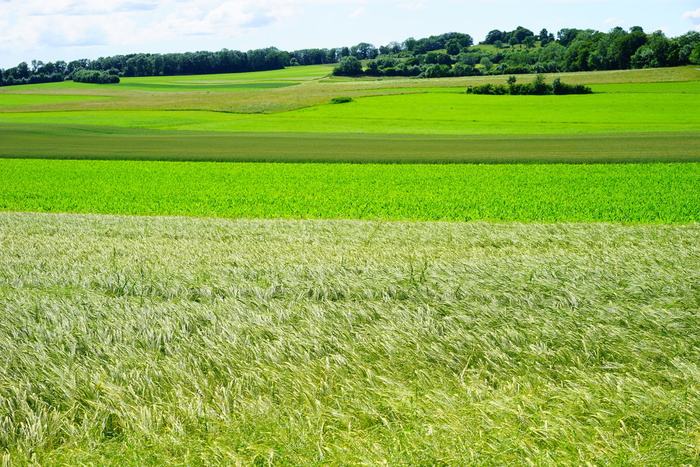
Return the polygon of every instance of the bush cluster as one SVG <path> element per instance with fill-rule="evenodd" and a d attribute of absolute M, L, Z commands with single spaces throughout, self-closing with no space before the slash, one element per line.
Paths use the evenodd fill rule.
<path fill-rule="evenodd" d="M 472 86 L 468 87 L 466 93 L 471 94 L 502 95 L 556 95 L 579 94 L 592 94 L 591 88 L 583 85 L 571 85 L 561 82 L 560 78 L 555 78 L 551 84 L 546 84 L 544 75 L 537 75 L 534 79 L 532 83 L 518 84 L 515 76 L 510 76 L 507 81 L 508 85 L 498 85 L 488 84 Z"/>
<path fill-rule="evenodd" d="M 353 102 L 353 98 L 346 96 L 342 96 L 340 97 L 336 97 L 332 99 L 331 98 L 331 103 L 334 104 L 341 104 L 346 103 Z"/>
<path fill-rule="evenodd" d="M 118 75 L 112 74 L 107 74 L 109 72 L 93 70 L 79 69 L 73 72 L 72 77 L 73 81 L 77 82 L 97 84 L 102 84 L 119 83 L 120 79 Z"/>

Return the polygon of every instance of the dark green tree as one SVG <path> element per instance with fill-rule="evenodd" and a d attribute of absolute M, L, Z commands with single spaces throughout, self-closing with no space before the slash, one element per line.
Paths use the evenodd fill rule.
<path fill-rule="evenodd" d="M 333 73 L 334 75 L 349 76 L 357 76 L 362 74 L 362 64 L 356 57 L 351 55 L 347 57 L 342 58 L 338 66 L 334 69 Z"/>
<path fill-rule="evenodd" d="M 495 43 L 496 41 L 500 41 L 504 42 L 506 41 L 504 33 L 501 31 L 496 29 L 489 32 L 486 37 L 484 41 L 484 44 L 490 45 Z"/>
<path fill-rule="evenodd" d="M 462 51 L 462 47 L 460 44 L 457 39 L 449 39 L 451 40 L 447 41 L 445 45 L 446 53 L 450 55 L 457 55 Z"/>

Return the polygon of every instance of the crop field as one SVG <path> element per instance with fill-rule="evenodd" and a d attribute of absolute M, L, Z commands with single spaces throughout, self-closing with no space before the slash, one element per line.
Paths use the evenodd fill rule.
<path fill-rule="evenodd" d="M 228 220 L 7 213 L 0 215 L 0 291 L 4 312 L 1 328 L 0 443 L 6 459 L 48 465 L 240 464 L 301 465 L 536 465 L 692 465 L 700 455 L 699 369 L 700 233 L 698 226 L 623 226 L 596 224 L 397 223 L 346 221 Z"/>
<path fill-rule="evenodd" d="M 683 162 L 700 160 L 700 115 L 693 110 L 700 107 L 700 71 L 688 69 L 587 73 L 596 93 L 590 96 L 480 96 L 463 94 L 467 84 L 496 80 L 492 77 L 437 80 L 371 80 L 345 81 L 322 79 L 329 67 L 299 67 L 290 70 L 234 75 L 139 78 L 127 78 L 117 85 L 84 85 L 70 82 L 0 89 L 0 130 L 3 142 L 0 151 L 2 157 L 263 161 L 380 162 Z M 331 98 L 344 95 L 353 96 L 354 102 L 331 106 Z M 570 75 L 563 78 L 573 82 L 583 78 Z M 633 82 L 622 83 L 624 75 Z"/>
<path fill-rule="evenodd" d="M 564 83 L 591 85 L 595 93 L 587 96 L 478 96 L 464 94 L 467 85 L 504 82 L 506 76 L 425 80 L 328 77 L 329 65 L 257 73 L 124 79 L 115 86 L 67 82 L 0 88 L 0 433 L 0 466 L 296 465 L 516 466 L 688 466 L 700 464 L 700 109 L 700 71 L 691 68 L 561 74 Z M 348 96 L 353 101 L 335 106 L 332 98 Z"/>
<path fill-rule="evenodd" d="M 493 220 L 506 221 L 664 223 L 700 222 L 700 163 L 677 164 L 549 165 L 462 165 L 295 164 L 254 163 L 232 164 L 192 162 L 0 160 L 0 210 L 145 215 L 176 215 L 245 218 L 318 218 L 452 221 Z"/>

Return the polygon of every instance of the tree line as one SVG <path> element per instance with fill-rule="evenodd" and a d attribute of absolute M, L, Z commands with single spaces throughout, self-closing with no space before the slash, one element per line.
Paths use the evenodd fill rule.
<path fill-rule="evenodd" d="M 418 39 L 410 38 L 378 47 L 365 42 L 349 47 L 296 50 L 289 52 L 272 47 L 244 52 L 226 49 L 216 52 L 207 51 L 161 54 L 132 54 L 71 61 L 42 62 L 37 60 L 0 71 L 0 86 L 74 80 L 97 79 L 114 83 L 118 77 L 231 73 L 272 70 L 290 66 L 340 63 L 333 73 L 340 75 L 435 77 L 501 74 L 547 73 L 675 66 L 700 63 L 700 32 L 692 31 L 675 38 L 668 38 L 660 30 L 647 35 L 640 26 L 627 30 L 617 27 L 606 33 L 589 29 L 562 29 L 555 35 L 542 28 L 538 35 L 523 26 L 511 31 L 491 30 L 482 43 L 475 45 L 471 35 L 454 32 Z"/>
<path fill-rule="evenodd" d="M 284 68 L 290 64 L 289 54 L 274 48 L 268 48 L 243 52 L 224 49 L 218 52 L 201 51 L 197 52 L 158 54 L 137 54 L 102 57 L 95 60 L 82 59 L 69 62 L 61 61 L 45 63 L 33 59 L 31 67 L 24 61 L 16 67 L 0 71 L 0 85 L 33 84 L 37 83 L 70 80 L 85 82 L 118 82 L 119 77 L 163 76 L 202 74 L 211 74 L 262 71 Z"/>
<path fill-rule="evenodd" d="M 668 38 L 660 30 L 647 35 L 641 27 L 632 27 L 629 31 L 617 27 L 606 33 L 589 29 L 562 29 L 555 35 L 543 29 L 537 34 L 527 28 L 519 27 L 512 31 L 491 30 L 483 42 L 475 46 L 467 41 L 449 39 L 438 49 L 429 50 L 419 42 L 409 38 L 395 51 L 380 54 L 363 63 L 353 56 L 342 58 L 334 73 L 338 75 L 401 76 L 411 76 L 428 78 L 454 76 L 546 73 L 611 70 L 638 68 L 651 68 L 700 64 L 700 32 L 692 31 L 675 38 Z"/>

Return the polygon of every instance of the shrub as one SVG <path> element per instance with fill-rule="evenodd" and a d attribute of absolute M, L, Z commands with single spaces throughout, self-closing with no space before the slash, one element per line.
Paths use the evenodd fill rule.
<path fill-rule="evenodd" d="M 468 87 L 466 93 L 472 94 L 505 95 L 503 94 L 516 95 L 549 95 L 553 94 L 557 95 L 574 94 L 588 94 L 592 93 L 591 88 L 583 85 L 568 85 L 561 82 L 560 78 L 555 78 L 551 85 L 545 83 L 545 75 L 537 75 L 532 83 L 521 84 L 517 84 L 515 76 L 510 76 L 507 81 L 509 86 L 488 84 Z"/>
<path fill-rule="evenodd" d="M 97 84 L 101 84 L 120 83 L 120 78 L 116 75 L 111 75 L 104 71 L 88 70 L 81 68 L 74 71 L 72 75 L 73 81 L 78 82 Z"/>
<path fill-rule="evenodd" d="M 332 99 L 331 98 L 331 103 L 334 104 L 339 104 L 353 102 L 354 100 L 350 97 L 346 96 L 342 96 L 340 97 L 336 97 Z"/>

